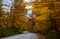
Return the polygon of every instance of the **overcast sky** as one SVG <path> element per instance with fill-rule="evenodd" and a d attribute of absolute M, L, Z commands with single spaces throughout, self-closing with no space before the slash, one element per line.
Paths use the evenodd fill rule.
<path fill-rule="evenodd" d="M 11 8 L 14 1 L 15 0 L 3 0 L 3 2 L 1 3 L 8 5 L 6 6 L 1 7 L 5 9 L 4 10 L 7 12 L 10 12 L 10 8 Z M 30 2 L 32 0 L 25 0 L 22 2 Z M 27 7 L 28 7 L 28 6 L 27 5 Z M 30 7 L 30 6 L 29 5 L 29 7 Z"/>
<path fill-rule="evenodd" d="M 11 9 L 13 2 L 14 4 L 14 0 L 3 0 L 3 2 L 1 3 L 8 5 L 6 6 L 1 7 L 6 9 L 4 9 L 6 12 L 10 12 L 10 7 Z M 22 2 L 30 2 L 35 0 L 25 0 Z M 31 8 L 33 6 L 28 6 L 25 8 Z M 40 0 L 39 0 L 40 2 L 42 1 Z"/>
<path fill-rule="evenodd" d="M 1 7 L 4 8 L 4 9 L 6 12 L 10 12 L 10 9 L 13 3 L 13 0 L 3 0 L 3 2 L 1 3 L 8 5 L 6 6 Z"/>

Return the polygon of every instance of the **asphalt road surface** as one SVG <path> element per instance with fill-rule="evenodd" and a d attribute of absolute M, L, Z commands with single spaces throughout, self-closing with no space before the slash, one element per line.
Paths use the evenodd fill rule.
<path fill-rule="evenodd" d="M 22 34 L 13 36 L 1 38 L 2 39 L 38 39 L 37 35 L 33 33 L 29 33 L 25 34 Z"/>

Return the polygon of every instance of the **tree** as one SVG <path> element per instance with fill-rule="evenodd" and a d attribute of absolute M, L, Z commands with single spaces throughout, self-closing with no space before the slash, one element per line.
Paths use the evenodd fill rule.
<path fill-rule="evenodd" d="M 36 28 L 36 32 L 40 31 L 38 32 L 43 31 L 41 32 L 45 31 L 46 31 L 46 30 L 50 25 L 49 17 L 50 11 L 48 8 L 47 3 L 45 2 L 41 3 L 43 2 L 38 2 L 38 0 L 32 3 L 33 5 L 32 4 L 33 8 L 32 11 L 33 9 L 33 14 L 35 14 L 37 16 L 33 19 L 35 20 L 35 24 L 33 28 L 35 30 Z"/>
<path fill-rule="evenodd" d="M 11 9 L 11 14 L 9 16 L 12 26 L 13 26 L 20 30 L 20 27 L 22 29 L 25 24 L 26 27 L 26 23 L 25 19 L 26 21 L 25 16 L 26 10 L 24 6 L 21 4 L 23 4 L 23 0 L 14 0 L 14 2 L 15 2 L 13 7 Z M 14 8 L 14 9 L 13 10 L 13 8 Z M 13 24 L 12 25 L 12 23 L 13 23 Z M 23 26 L 23 24 L 24 24 L 24 25 Z"/>

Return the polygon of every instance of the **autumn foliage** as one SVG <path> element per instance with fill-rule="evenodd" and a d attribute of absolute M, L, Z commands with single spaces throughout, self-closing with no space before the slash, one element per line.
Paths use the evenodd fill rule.
<path fill-rule="evenodd" d="M 22 1 L 18 0 L 17 2 L 16 0 L 14 1 L 15 3 L 13 7 L 12 5 L 11 10 L 11 12 L 10 13 L 6 12 L 1 8 L 2 6 L 0 3 L 0 32 L 3 34 L 4 34 L 4 37 L 7 33 L 7 36 L 11 34 L 9 33 L 10 31 L 12 35 L 13 33 L 14 35 L 16 31 L 16 33 L 21 33 L 25 30 L 27 30 L 33 32 L 38 32 L 38 33 L 42 32 L 46 34 L 51 31 L 55 29 L 56 32 L 60 32 L 60 1 L 59 1 L 53 0 L 55 1 L 51 0 L 47 0 L 49 1 L 45 0 L 42 0 L 42 2 L 38 2 L 38 0 L 35 1 L 31 3 L 27 3 L 31 5 L 32 5 L 33 8 L 31 10 L 32 10 L 32 14 L 37 16 L 35 18 L 31 18 L 30 23 L 29 21 L 29 26 L 28 23 L 29 19 L 27 16 L 26 18 L 27 12 L 29 9 L 27 9 L 25 8 L 27 4 L 26 2 L 26 4 L 22 2 L 24 1 L 20 0 Z M 13 8 L 14 7 L 14 10 Z M 6 32 L 5 33 L 5 31 L 6 31 Z M 2 32 L 3 32 L 4 33 L 2 33 Z"/>

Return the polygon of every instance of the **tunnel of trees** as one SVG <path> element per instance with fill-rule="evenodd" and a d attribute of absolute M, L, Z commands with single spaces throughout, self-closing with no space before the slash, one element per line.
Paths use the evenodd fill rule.
<path fill-rule="evenodd" d="M 11 36 L 11 35 L 20 34 L 24 31 L 26 30 L 30 32 L 39 33 L 49 36 L 48 35 L 52 33 L 58 34 L 55 36 L 59 38 L 60 32 L 60 1 L 58 0 L 28 0 L 30 1 L 24 0 L 7 0 L 9 1 L 0 0 L 0 37 Z M 58 38 L 53 38 L 56 39 Z M 6 3 L 5 4 L 5 2 L 6 2 Z"/>

